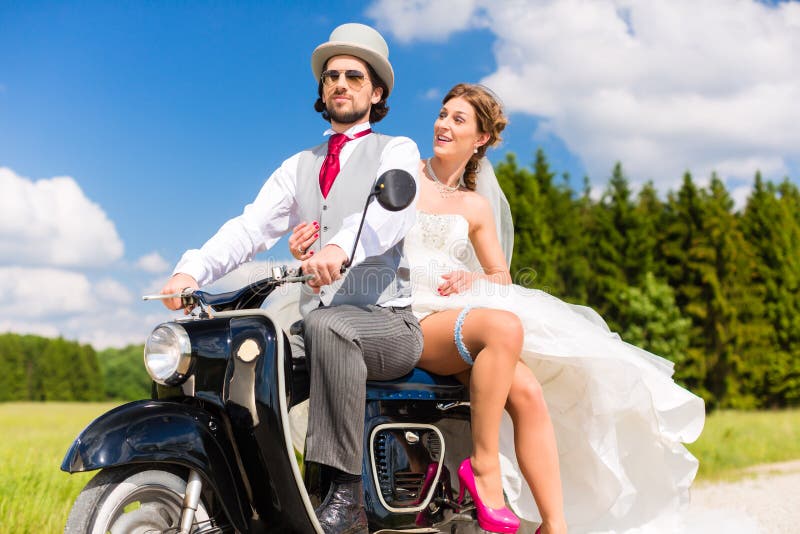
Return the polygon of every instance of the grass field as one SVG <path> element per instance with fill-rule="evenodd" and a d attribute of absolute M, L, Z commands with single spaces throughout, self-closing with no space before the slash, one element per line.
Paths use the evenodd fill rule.
<path fill-rule="evenodd" d="M 754 465 L 800 459 L 800 410 L 746 412 L 726 411 L 716 412 L 708 417 L 702 434 L 696 442 L 686 447 L 700 460 L 698 480 L 734 479 L 743 476 L 743 469 Z"/>
<path fill-rule="evenodd" d="M 72 503 L 82 488 L 92 477 L 94 473 L 82 473 L 70 475 L 59 470 L 60 464 L 69 446 L 81 430 L 97 416 L 113 407 L 117 403 L 1 403 L 0 408 L 0 428 L 5 436 L 0 441 L 0 532 L 19 534 L 52 534 L 62 532 Z"/>
<path fill-rule="evenodd" d="M 115 405 L 110 403 L 0 403 L 0 427 L 6 437 L 0 441 L 0 532 L 19 534 L 61 533 L 72 502 L 93 473 L 69 475 L 60 471 L 59 466 L 67 449 L 80 430 L 94 418 Z M 800 459 L 800 410 L 769 412 L 720 412 L 708 417 L 702 437 L 688 448 L 700 459 L 699 480 L 739 477 L 742 469 L 757 464 Z"/>

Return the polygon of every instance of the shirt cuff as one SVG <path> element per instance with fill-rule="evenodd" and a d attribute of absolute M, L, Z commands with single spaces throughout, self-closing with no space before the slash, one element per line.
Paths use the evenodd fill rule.
<path fill-rule="evenodd" d="M 180 273 L 186 274 L 193 277 L 196 281 L 198 286 L 202 287 L 210 283 L 211 277 L 211 273 L 207 270 L 199 259 L 194 257 L 199 253 L 199 250 L 189 250 L 184 255 L 173 270 L 173 275 Z"/>

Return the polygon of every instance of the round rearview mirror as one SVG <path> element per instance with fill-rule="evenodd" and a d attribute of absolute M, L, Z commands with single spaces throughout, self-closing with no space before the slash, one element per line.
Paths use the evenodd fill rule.
<path fill-rule="evenodd" d="M 404 170 L 398 169 L 390 169 L 382 174 L 376 181 L 373 193 L 381 206 L 390 211 L 399 211 L 409 206 L 415 197 L 416 191 L 416 183 L 411 174 Z"/>

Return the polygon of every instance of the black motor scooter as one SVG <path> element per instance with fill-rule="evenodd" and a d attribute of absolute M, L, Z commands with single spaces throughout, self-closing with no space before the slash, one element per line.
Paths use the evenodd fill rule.
<path fill-rule="evenodd" d="M 327 493 L 329 482 L 314 464 L 304 465 L 293 447 L 289 412 L 309 397 L 309 381 L 305 360 L 292 357 L 287 336 L 268 306 L 260 308 L 265 299 L 280 286 L 308 279 L 282 266 L 268 277 L 233 292 L 213 295 L 199 290 L 180 294 L 186 305 L 199 306 L 199 314 L 158 325 L 146 342 L 144 360 L 153 381 L 152 398 L 122 405 L 100 416 L 83 430 L 68 451 L 60 468 L 71 473 L 101 469 L 76 498 L 64 532 L 75 534 L 216 533 L 322 533 L 313 510 Z M 398 380 L 367 383 L 363 453 L 364 498 L 371 532 L 479 532 L 472 503 L 455 503 L 451 475 L 469 447 L 469 390 L 457 381 L 418 369 Z M 379 178 L 369 195 L 364 213 L 374 197 L 387 210 L 407 208 L 416 193 L 413 178 L 403 171 L 389 171 Z"/>

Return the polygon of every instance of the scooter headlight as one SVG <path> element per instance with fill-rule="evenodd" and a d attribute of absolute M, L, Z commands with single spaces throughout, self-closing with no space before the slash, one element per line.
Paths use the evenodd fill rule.
<path fill-rule="evenodd" d="M 183 327 L 175 323 L 164 323 L 156 328 L 147 339 L 144 350 L 144 361 L 146 369 L 154 381 L 160 384 L 169 386 L 176 385 L 184 381 L 191 363 L 191 343 L 187 333 Z"/>

